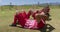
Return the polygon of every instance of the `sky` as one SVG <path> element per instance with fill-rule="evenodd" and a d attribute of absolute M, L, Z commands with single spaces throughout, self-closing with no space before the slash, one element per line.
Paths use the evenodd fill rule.
<path fill-rule="evenodd" d="M 12 5 L 21 5 L 28 4 L 26 5 L 31 4 L 37 4 L 39 1 L 40 4 L 47 3 L 52 3 L 59 2 L 60 4 L 60 0 L 0 0 L 0 5 L 10 5 L 10 2 L 12 2 Z"/>

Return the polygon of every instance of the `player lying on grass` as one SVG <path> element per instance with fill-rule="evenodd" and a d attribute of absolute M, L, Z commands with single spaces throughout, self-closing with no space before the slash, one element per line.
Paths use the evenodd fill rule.
<path fill-rule="evenodd" d="M 25 20 L 26 17 L 27 19 L 25 11 L 23 10 L 21 11 L 16 12 L 16 14 L 14 16 L 14 21 L 12 25 L 12 26 L 16 26 L 16 22 L 17 23 L 19 24 L 19 23 L 23 26 L 24 26 Z M 22 25 L 22 23 L 23 23 L 23 24 Z"/>
<path fill-rule="evenodd" d="M 45 22 L 42 18 L 44 15 L 42 13 L 39 13 L 35 14 L 35 19 L 26 19 L 26 22 L 24 28 L 36 29 L 40 29 L 44 27 L 45 26 Z"/>
<path fill-rule="evenodd" d="M 29 19 L 30 15 L 32 15 L 32 17 L 35 19 L 35 14 L 37 14 L 37 13 L 46 13 L 44 11 L 36 10 L 36 11 L 29 10 L 28 15 L 27 15 Z M 46 16 L 43 17 L 44 21 L 47 19 L 48 16 L 45 14 Z M 29 15 L 29 16 L 28 15 Z"/>
<path fill-rule="evenodd" d="M 50 10 L 49 6 L 44 7 L 41 11 L 42 12 L 46 13 L 44 14 L 47 15 L 46 21 L 47 20 L 49 20 L 50 14 L 49 15 Z"/>
<path fill-rule="evenodd" d="M 21 25 L 22 27 L 24 27 L 24 28 L 29 28 L 29 27 L 32 28 L 36 27 L 36 28 L 41 28 L 44 27 L 45 24 L 45 22 L 43 18 L 45 16 L 44 13 L 41 14 L 41 13 L 36 13 L 34 17 L 36 18 L 32 20 L 29 19 L 29 17 L 27 17 L 29 14 L 26 14 L 26 12 L 24 11 L 16 13 L 16 15 L 14 16 L 14 21 L 13 24 L 11 26 L 17 26 L 17 24 L 16 24 L 18 22 L 19 25 Z M 39 17 L 36 17 L 36 14 L 39 15 Z M 30 27 L 30 24 L 33 24 L 33 25 L 31 25 L 31 27 Z M 40 15 L 43 15 L 40 17 Z M 29 23 L 26 22 L 29 22 Z M 36 22 L 36 25 L 35 25 Z M 29 27 L 26 26 L 29 26 Z M 41 21 L 39 22 L 39 21 Z M 29 23 L 31 23 L 29 24 Z M 39 17 L 40 17 L 40 18 Z M 39 20 L 38 19 L 39 19 Z M 35 21 L 36 20 L 36 21 Z"/>

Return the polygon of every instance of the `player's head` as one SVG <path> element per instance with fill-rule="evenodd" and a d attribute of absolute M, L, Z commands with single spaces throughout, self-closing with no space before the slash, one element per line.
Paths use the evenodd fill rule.
<path fill-rule="evenodd" d="M 16 15 L 17 15 L 21 12 L 19 10 L 16 10 Z"/>
<path fill-rule="evenodd" d="M 37 13 L 36 15 L 35 13 L 35 18 L 38 20 L 40 20 L 42 16 L 41 15 Z"/>
<path fill-rule="evenodd" d="M 33 12 L 34 12 L 32 8 L 30 8 L 28 12 L 31 14 L 33 14 Z"/>
<path fill-rule="evenodd" d="M 36 19 L 39 20 L 45 16 L 45 13 L 43 12 L 41 13 L 37 13 L 35 16 Z"/>

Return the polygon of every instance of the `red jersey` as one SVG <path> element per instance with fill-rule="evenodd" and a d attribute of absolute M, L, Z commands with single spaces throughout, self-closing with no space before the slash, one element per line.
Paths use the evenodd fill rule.
<path fill-rule="evenodd" d="M 25 12 L 21 13 L 17 14 L 19 15 L 15 15 L 14 19 L 14 23 L 15 25 L 18 19 L 18 23 L 22 26 L 24 27 L 25 24 L 26 14 Z"/>
<path fill-rule="evenodd" d="M 38 24 L 38 21 L 36 19 L 32 20 L 31 19 L 27 19 L 24 27 L 25 28 L 37 29 L 43 28 L 45 24 L 45 23 L 42 19 Z"/>
<path fill-rule="evenodd" d="M 42 18 L 40 21 L 41 22 L 39 22 L 37 27 L 39 28 L 37 29 L 42 28 L 45 26 L 45 22 Z"/>
<path fill-rule="evenodd" d="M 32 16 L 35 20 L 35 14 L 40 13 L 43 11 L 38 11 L 38 10 L 32 14 Z"/>
<path fill-rule="evenodd" d="M 49 12 L 50 10 L 50 8 L 46 8 L 46 12 Z"/>
<path fill-rule="evenodd" d="M 27 19 L 29 19 L 31 14 L 31 12 L 30 10 L 27 14 Z"/>
<path fill-rule="evenodd" d="M 47 13 L 49 13 L 50 9 L 51 8 L 46 7 L 48 8 L 44 8 L 40 11 Z"/>

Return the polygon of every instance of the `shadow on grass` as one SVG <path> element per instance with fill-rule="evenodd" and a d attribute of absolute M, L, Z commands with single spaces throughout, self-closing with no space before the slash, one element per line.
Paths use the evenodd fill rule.
<path fill-rule="evenodd" d="M 55 29 L 55 28 L 49 24 L 46 24 L 44 28 L 40 29 L 39 30 L 39 31 L 44 32 L 53 32 L 51 31 Z"/>
<path fill-rule="evenodd" d="M 49 14 L 47 19 L 45 20 L 47 21 L 51 21 L 52 19 L 51 17 L 50 19 L 51 15 Z"/>
<path fill-rule="evenodd" d="M 55 28 L 49 24 L 46 24 L 44 28 L 40 29 L 39 30 L 39 31 L 44 32 L 52 32 Z M 25 28 L 18 26 L 17 27 L 25 29 Z"/>
<path fill-rule="evenodd" d="M 50 18 L 45 21 L 51 21 L 53 19 Z"/>
<path fill-rule="evenodd" d="M 55 29 L 55 28 L 49 24 L 46 24 L 45 27 L 44 26 L 41 30 L 40 28 L 39 31 L 44 32 L 53 32 L 51 31 Z M 27 29 L 20 26 L 16 26 L 16 27 L 24 29 Z M 33 29 L 31 30 L 35 30 L 37 29 Z"/>

